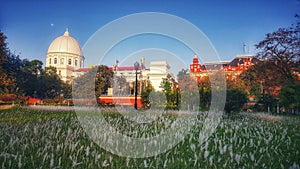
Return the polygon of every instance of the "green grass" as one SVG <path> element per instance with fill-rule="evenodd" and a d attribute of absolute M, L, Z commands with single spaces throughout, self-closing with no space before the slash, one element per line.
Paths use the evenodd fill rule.
<path fill-rule="evenodd" d="M 173 148 L 162 154 L 153 157 L 145 158 L 132 158 L 120 157 L 111 153 L 106 151 L 90 140 L 89 136 L 85 134 L 76 117 L 76 113 L 72 111 L 56 111 L 36 110 L 21 108 L 15 108 L 7 110 L 0 110 L 0 168 L 287 168 L 300 165 L 300 116 L 287 116 L 276 118 L 266 116 L 250 116 L 246 114 L 239 114 L 222 119 L 216 131 L 204 144 L 200 145 L 198 140 L 201 129 L 201 125 L 195 126 L 185 138 L 185 140 L 181 142 Z M 135 130 L 139 133 L 143 132 L 152 137 L 154 131 L 163 130 L 168 127 L 159 122 L 148 124 L 144 127 L 145 131 L 140 130 L 143 127 L 131 123 L 118 113 L 105 113 L 104 114 L 107 121 L 118 130 L 128 135 L 128 131 Z M 175 120 L 176 116 L 168 115 L 162 120 Z M 137 133 L 137 137 L 141 136 Z"/>

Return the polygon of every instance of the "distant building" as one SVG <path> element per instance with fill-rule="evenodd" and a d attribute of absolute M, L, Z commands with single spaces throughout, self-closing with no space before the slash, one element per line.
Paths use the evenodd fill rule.
<path fill-rule="evenodd" d="M 174 75 L 169 71 L 170 67 L 166 61 L 151 61 L 148 69 L 145 66 L 145 61 L 144 57 L 142 57 L 140 66 L 138 70 L 141 73 L 137 76 L 139 80 L 146 80 L 144 79 L 150 80 L 151 83 L 155 90 L 156 91 L 161 91 L 160 85 L 162 81 L 163 77 L 169 79 L 172 83 L 176 83 L 176 79 Z M 128 83 L 131 83 L 135 81 L 135 71 L 134 66 L 119 66 L 117 61 L 117 63 L 108 69 L 112 70 L 114 72 L 115 76 L 121 76 L 125 77 Z"/>
<path fill-rule="evenodd" d="M 170 67 L 166 61 L 151 61 L 148 69 L 145 65 L 145 61 L 144 57 L 142 57 L 139 68 L 138 69 L 139 74 L 138 75 L 138 80 L 149 80 L 155 91 L 161 91 L 160 85 L 162 81 L 163 78 L 166 78 L 170 80 L 170 82 L 174 84 L 177 83 L 176 77 L 170 72 Z M 115 77 L 124 77 L 128 83 L 129 83 L 131 87 L 135 81 L 135 71 L 136 71 L 133 65 L 131 66 L 119 66 L 119 64 L 117 60 L 115 64 L 108 68 L 110 69 L 109 70 L 113 71 Z M 74 69 L 73 76 L 75 78 L 80 76 L 92 69 L 90 68 L 80 68 L 75 70 Z M 112 89 L 109 89 L 109 94 L 112 94 Z"/>
<path fill-rule="evenodd" d="M 83 75 L 92 69 L 90 68 L 81 68 L 74 70 L 73 75 L 74 79 L 75 78 Z"/>
<path fill-rule="evenodd" d="M 235 80 L 241 73 L 249 68 L 259 61 L 258 59 L 253 56 L 255 55 L 238 55 L 231 61 L 214 62 L 201 64 L 200 65 L 197 54 L 193 58 L 193 62 L 190 66 L 190 74 L 195 77 L 199 80 L 201 81 L 201 78 L 209 76 L 208 75 L 208 71 L 213 72 L 223 70 L 225 74 L 227 79 L 231 80 Z"/>
<path fill-rule="evenodd" d="M 161 91 L 162 89 L 163 88 L 159 88 L 163 78 L 167 78 L 169 80 L 174 84 L 177 81 L 175 76 L 171 73 L 170 72 L 170 67 L 166 61 L 152 61 L 154 62 L 150 62 L 150 69 L 148 73 L 149 79 L 151 81 L 152 85 L 156 91 Z"/>
<path fill-rule="evenodd" d="M 68 29 L 67 28 L 63 36 L 60 36 L 53 40 L 50 45 L 47 52 L 46 57 L 46 67 L 47 67 L 51 66 L 56 68 L 57 69 L 57 73 L 61 79 L 62 81 L 70 83 L 73 80 L 74 76 L 74 71 L 83 67 L 84 65 L 84 56 L 83 56 L 81 48 L 77 40 L 70 36 Z"/>

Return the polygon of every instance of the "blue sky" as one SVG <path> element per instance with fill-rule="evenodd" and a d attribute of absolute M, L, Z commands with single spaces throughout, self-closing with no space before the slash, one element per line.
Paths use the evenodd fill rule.
<path fill-rule="evenodd" d="M 289 27 L 295 20 L 294 15 L 300 11 L 299 1 L 295 0 L 271 0 L 265 1 L 261 0 L 241 1 L 233 0 L 235 1 L 214 0 L 204 1 L 196 0 L 192 1 L 186 0 L 179 1 L 171 0 L 153 0 L 149 1 L 135 0 L 118 0 L 80 1 L 61 1 L 57 0 L 51 1 L 28 1 L 14 0 L 10 1 L 6 0 L 1 2 L 0 11 L 0 29 L 8 37 L 7 41 L 12 52 L 20 54 L 21 58 L 38 59 L 45 62 L 45 56 L 49 45 L 54 38 L 62 35 L 68 26 L 71 35 L 83 46 L 92 34 L 107 23 L 124 16 L 141 12 L 159 12 L 172 14 L 187 20 L 203 31 L 213 44 L 222 60 L 230 60 L 238 54 L 243 53 L 243 43 L 249 46 L 250 53 L 256 52 L 253 46 L 264 38 L 266 33 L 272 32 L 276 30 L 280 27 Z M 192 57 L 188 54 L 181 58 L 187 63 L 191 63 Z M 86 61 L 86 66 L 94 63 L 87 58 Z M 120 54 L 115 58 L 119 59 L 127 56 L 119 56 Z"/>

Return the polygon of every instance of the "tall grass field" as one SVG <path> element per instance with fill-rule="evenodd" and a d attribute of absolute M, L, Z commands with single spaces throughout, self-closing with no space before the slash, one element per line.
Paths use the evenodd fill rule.
<path fill-rule="evenodd" d="M 215 132 L 210 136 L 206 142 L 200 144 L 198 139 L 201 126 L 196 126 L 188 132 L 184 140 L 166 152 L 152 157 L 144 158 L 135 158 L 121 157 L 111 153 L 100 147 L 90 139 L 81 126 L 74 111 L 68 110 L 45 110 L 15 107 L 7 110 L 0 110 L 0 168 L 85 168 L 174 168 L 178 169 L 191 168 L 300 168 L 300 116 L 278 116 L 260 113 L 242 113 L 230 116 L 224 116 L 218 126 Z M 103 113 L 107 121 L 121 131 L 126 130 L 134 130 L 138 133 L 143 132 L 139 125 L 134 125 L 128 120 L 124 119 L 122 115 L 115 112 L 111 109 Z M 157 123 L 152 123 L 146 126 L 146 134 L 151 135 L 153 131 L 165 130 L 168 126 Z M 164 118 L 168 118 L 170 123 L 177 117 L 171 114 Z"/>

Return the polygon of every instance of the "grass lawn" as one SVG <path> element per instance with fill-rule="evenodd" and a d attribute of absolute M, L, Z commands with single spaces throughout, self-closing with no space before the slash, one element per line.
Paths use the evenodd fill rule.
<path fill-rule="evenodd" d="M 295 168 L 299 168 L 300 164 L 300 116 L 275 116 L 255 113 L 249 114 L 243 113 L 228 117 L 224 117 L 221 121 L 215 133 L 213 133 L 205 143 L 199 144 L 198 138 L 201 131 L 201 125 L 195 126 L 185 138 L 184 140 L 168 151 L 164 153 L 153 157 L 145 158 L 132 158 L 120 157 L 104 150 L 94 143 L 84 131 L 79 122 L 74 111 L 62 111 L 36 110 L 17 107 L 0 111 L 0 168 L 181 168 Z M 137 130 L 137 132 L 143 132 L 139 126 L 135 126 L 118 114 L 113 112 L 103 113 L 107 121 L 121 131 L 126 130 Z M 166 126 L 156 123 L 146 125 L 147 132 L 151 135 L 154 129 L 163 130 Z M 171 115 L 167 117 L 172 120 L 177 119 Z"/>

